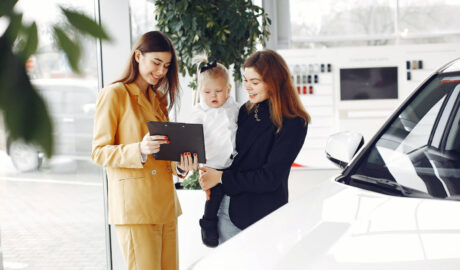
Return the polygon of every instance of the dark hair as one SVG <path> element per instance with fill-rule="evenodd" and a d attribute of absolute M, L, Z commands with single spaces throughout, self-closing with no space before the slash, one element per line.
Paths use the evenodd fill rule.
<path fill-rule="evenodd" d="M 160 80 L 158 84 L 154 86 L 154 90 L 160 90 L 162 95 L 160 98 L 161 103 L 170 110 L 179 96 L 179 91 L 178 68 L 177 59 L 174 47 L 170 39 L 166 35 L 159 31 L 151 31 L 142 35 L 133 46 L 127 66 L 120 79 L 117 80 L 113 83 L 120 82 L 127 84 L 134 82 L 139 75 L 139 71 L 138 64 L 135 58 L 135 53 L 137 49 L 143 53 L 152 52 L 171 52 L 171 61 L 166 76 Z M 169 105 L 166 99 L 169 93 Z"/>
<path fill-rule="evenodd" d="M 287 64 L 281 56 L 273 50 L 266 49 L 264 50 L 255 52 L 245 61 L 244 66 L 246 68 L 254 68 L 258 74 L 262 77 L 263 82 L 267 85 L 270 107 L 270 116 L 272 121 L 277 127 L 277 133 L 282 129 L 282 120 L 283 116 L 290 118 L 299 117 L 303 118 L 305 121 L 305 125 L 310 122 L 311 118 L 303 106 L 293 84 Z M 246 105 L 249 111 L 252 111 L 255 105 L 248 101 Z"/>

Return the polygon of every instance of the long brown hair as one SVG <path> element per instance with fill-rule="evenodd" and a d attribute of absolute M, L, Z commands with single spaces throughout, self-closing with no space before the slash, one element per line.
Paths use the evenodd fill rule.
<path fill-rule="evenodd" d="M 139 71 L 138 64 L 135 58 L 135 51 L 138 50 L 143 53 L 152 52 L 171 52 L 171 61 L 165 78 L 162 78 L 158 84 L 152 87 L 155 90 L 160 90 L 162 95 L 159 100 L 166 106 L 167 106 L 170 111 L 179 96 L 179 91 L 178 68 L 177 59 L 174 47 L 170 39 L 166 35 L 159 31 L 151 31 L 142 35 L 133 46 L 127 66 L 120 79 L 117 80 L 113 83 L 120 82 L 127 84 L 134 82 L 139 75 Z M 166 100 L 169 94 L 169 105 Z"/>
<path fill-rule="evenodd" d="M 273 123 L 277 128 L 277 133 L 282 129 L 282 120 L 283 116 L 289 118 L 300 117 L 305 120 L 305 125 L 311 121 L 311 118 L 303 106 L 300 100 L 291 78 L 287 64 L 281 56 L 273 50 L 266 49 L 254 53 L 245 61 L 244 65 L 245 69 L 250 67 L 255 69 L 257 73 L 261 76 L 263 81 L 267 86 L 270 108 L 270 116 Z M 248 111 L 252 111 L 255 105 L 248 101 L 246 104 Z"/>

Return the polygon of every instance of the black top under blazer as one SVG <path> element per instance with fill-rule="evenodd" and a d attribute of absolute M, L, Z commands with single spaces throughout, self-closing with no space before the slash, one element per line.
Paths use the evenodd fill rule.
<path fill-rule="evenodd" d="M 276 134 L 276 127 L 270 119 L 269 100 L 259 103 L 257 115 L 260 121 L 256 120 L 254 111 L 249 114 L 244 104 L 240 109 L 238 117 L 238 127 L 236 137 L 236 148 L 237 154 L 231 166 L 222 173 L 222 185 L 224 193 L 230 197 L 229 215 L 232 222 L 240 229 L 244 229 L 267 215 L 288 202 L 288 179 L 292 165 L 303 145 L 307 132 L 307 126 L 301 117 L 289 118 L 283 117 L 282 129 Z"/>

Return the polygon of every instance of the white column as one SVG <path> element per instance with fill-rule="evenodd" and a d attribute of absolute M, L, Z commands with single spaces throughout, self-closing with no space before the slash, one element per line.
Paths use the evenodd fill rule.
<path fill-rule="evenodd" d="M 101 22 L 109 34 L 112 39 L 112 42 L 103 42 L 101 46 L 101 59 L 103 79 L 103 86 L 108 85 L 113 81 L 119 78 L 125 67 L 131 48 L 129 1 L 123 0 L 99 0 L 100 5 L 99 9 Z"/>
<path fill-rule="evenodd" d="M 276 49 L 289 49 L 291 45 L 291 34 L 290 11 L 290 0 L 276 0 L 277 8 L 277 14 L 276 18 L 278 43 Z"/>
<path fill-rule="evenodd" d="M 3 267 L 3 255 L 1 241 L 1 227 L 0 229 L 0 270 L 1 270 L 5 269 Z"/>
<path fill-rule="evenodd" d="M 273 49 L 274 51 L 277 47 L 278 36 L 277 25 L 277 9 L 276 0 L 263 0 L 262 2 L 262 6 L 265 11 L 268 15 L 268 16 L 271 20 L 272 23 L 269 28 L 271 33 L 268 41 L 266 44 L 266 48 Z"/>
<path fill-rule="evenodd" d="M 262 0 L 262 6 L 269 17 L 272 21 L 272 24 L 270 26 L 271 35 L 266 47 L 274 50 L 279 49 L 286 49 L 290 48 L 291 40 L 290 10 L 289 0 Z"/>
<path fill-rule="evenodd" d="M 108 85 L 112 82 L 120 77 L 124 69 L 131 50 L 130 11 L 129 13 L 129 1 L 123 0 L 96 0 L 96 10 L 100 21 L 112 39 L 111 43 L 107 42 L 99 43 L 98 63 L 99 67 L 99 84 L 100 88 Z M 126 269 L 126 265 L 123 258 L 114 227 L 109 224 L 106 228 L 107 256 L 107 270 L 119 270 Z M 107 216 L 108 210 L 107 197 L 108 191 L 106 174 L 104 170 L 103 181 L 104 203 L 104 209 L 107 225 Z"/>

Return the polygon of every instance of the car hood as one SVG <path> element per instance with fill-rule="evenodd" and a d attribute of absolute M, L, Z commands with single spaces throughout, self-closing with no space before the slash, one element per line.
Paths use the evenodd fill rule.
<path fill-rule="evenodd" d="M 320 185 L 261 220 L 217 248 L 211 253 L 194 264 L 191 269 L 320 269 L 460 269 L 460 202 L 440 200 L 407 198 L 389 196 L 341 184 L 331 180 Z"/>

